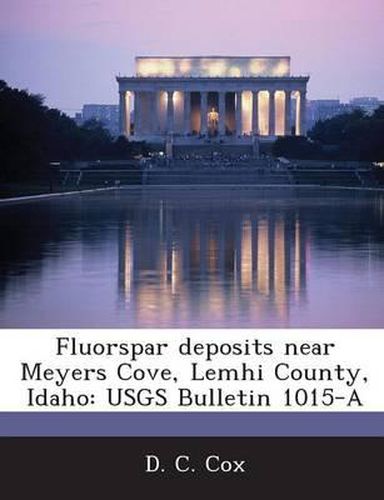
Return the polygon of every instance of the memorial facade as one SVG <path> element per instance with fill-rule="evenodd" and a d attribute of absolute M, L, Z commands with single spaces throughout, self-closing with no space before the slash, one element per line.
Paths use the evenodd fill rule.
<path fill-rule="evenodd" d="M 136 57 L 136 75 L 131 77 L 117 77 L 120 99 L 120 132 L 133 140 L 145 140 L 149 142 L 163 142 L 170 136 L 176 140 L 186 143 L 209 138 L 216 138 L 223 142 L 238 143 L 256 135 L 262 140 L 271 140 L 284 135 L 306 135 L 306 93 L 309 76 L 291 76 L 290 57 Z"/>

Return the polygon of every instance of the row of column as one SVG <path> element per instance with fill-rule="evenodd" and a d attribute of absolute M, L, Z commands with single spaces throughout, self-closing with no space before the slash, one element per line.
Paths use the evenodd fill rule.
<path fill-rule="evenodd" d="M 120 124 L 122 133 L 128 137 L 130 134 L 130 99 L 132 96 L 132 92 L 120 92 Z M 296 97 L 297 101 L 296 108 L 296 135 L 306 135 L 306 91 L 298 91 Z M 275 93 L 278 91 L 269 91 L 268 108 L 268 135 L 272 136 L 276 135 L 276 104 Z M 166 133 L 170 133 L 174 132 L 175 120 L 174 91 L 170 89 L 167 93 L 166 124 Z M 259 119 L 259 94 L 260 90 L 256 91 L 252 91 L 252 105 L 251 130 L 253 134 L 260 134 Z M 200 133 L 206 136 L 208 129 L 208 92 L 200 92 L 200 104 L 201 124 Z M 219 116 L 218 129 L 219 135 L 225 135 L 226 101 L 226 92 L 218 91 L 218 112 Z M 284 102 L 284 135 L 291 135 L 291 97 L 292 91 L 288 90 L 284 90 L 285 97 Z M 184 133 L 187 134 L 191 133 L 191 92 L 184 90 Z M 243 91 L 236 92 L 235 111 L 235 127 L 237 135 L 242 133 L 242 95 Z M 140 110 L 136 100 L 134 110 L 134 120 L 136 131 L 136 136 L 140 131 Z M 153 120 L 159 120 L 159 110 L 156 104 L 156 99 L 157 93 L 154 93 L 153 116 Z"/>

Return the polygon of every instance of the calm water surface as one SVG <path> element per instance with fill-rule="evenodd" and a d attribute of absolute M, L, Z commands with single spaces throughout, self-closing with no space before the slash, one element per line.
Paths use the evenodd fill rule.
<path fill-rule="evenodd" d="M 0 207 L 0 327 L 229 327 L 384 327 L 384 193 L 317 189 L 225 189 L 180 188 L 145 190 L 140 189 L 90 194 Z"/>

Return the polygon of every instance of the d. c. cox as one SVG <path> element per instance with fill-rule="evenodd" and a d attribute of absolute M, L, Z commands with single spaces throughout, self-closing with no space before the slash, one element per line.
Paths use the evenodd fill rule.
<path fill-rule="evenodd" d="M 230 459 L 223 459 L 218 455 L 212 454 L 203 459 L 203 468 L 210 473 L 242 473 L 246 472 L 246 460 Z M 199 472 L 200 468 L 193 464 L 189 455 L 184 454 L 176 456 L 172 465 L 174 470 L 179 473 L 192 473 Z M 145 472 L 150 473 L 163 473 L 168 472 L 158 456 L 153 454 L 145 456 Z"/>

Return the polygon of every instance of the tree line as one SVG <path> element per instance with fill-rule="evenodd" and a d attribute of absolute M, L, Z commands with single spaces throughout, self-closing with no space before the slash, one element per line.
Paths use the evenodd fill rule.
<path fill-rule="evenodd" d="M 273 150 L 275 156 L 285 156 L 289 158 L 312 159 L 350 160 L 367 161 L 384 161 L 384 106 L 379 106 L 371 116 L 358 109 L 350 113 L 341 114 L 329 119 L 317 122 L 308 134 L 308 138 L 302 137 L 282 137 L 275 142 Z"/>
<path fill-rule="evenodd" d="M 21 90 L 9 87 L 6 82 L 0 80 L 0 177 L 3 181 L 12 180 L 23 180 L 44 173 L 51 161 L 109 159 L 128 159 L 138 154 L 147 153 L 146 145 L 142 143 L 130 143 L 123 137 L 113 138 L 100 122 L 90 120 L 80 127 L 70 117 L 58 110 L 50 108 L 45 105 L 43 96 L 32 94 L 25 90 Z"/>

